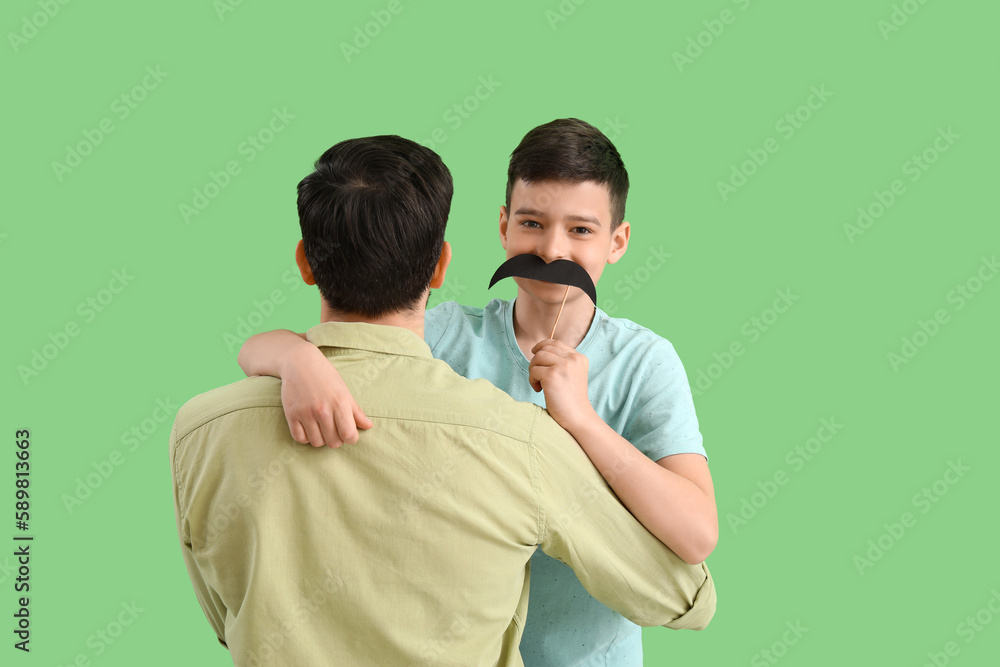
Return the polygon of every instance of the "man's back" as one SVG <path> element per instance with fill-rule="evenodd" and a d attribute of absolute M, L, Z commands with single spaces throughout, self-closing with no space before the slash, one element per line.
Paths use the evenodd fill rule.
<path fill-rule="evenodd" d="M 238 665 L 372 664 L 521 665 L 517 648 L 527 608 L 527 564 L 537 544 L 572 566 L 593 595 L 640 624 L 703 628 L 715 610 L 714 588 L 705 567 L 686 565 L 641 527 L 617 501 L 578 445 L 537 406 L 514 401 L 484 380 L 466 380 L 432 357 L 424 341 L 405 329 L 361 323 L 327 323 L 310 330 L 310 340 L 324 347 L 374 426 L 355 443 L 336 450 L 304 448 L 289 437 L 281 406 L 278 380 L 254 377 L 194 398 L 179 411 L 170 443 L 178 521 L 185 558 L 203 608 Z"/>

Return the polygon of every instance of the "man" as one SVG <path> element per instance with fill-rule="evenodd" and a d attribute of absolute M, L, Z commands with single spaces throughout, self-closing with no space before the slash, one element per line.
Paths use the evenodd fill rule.
<path fill-rule="evenodd" d="M 702 629 L 715 610 L 715 588 L 706 566 L 685 563 L 638 523 L 619 502 L 576 442 L 537 405 L 517 402 L 484 380 L 467 380 L 433 357 L 423 338 L 423 314 L 430 288 L 441 287 L 452 252 L 443 237 L 452 193 L 451 174 L 433 151 L 396 136 L 343 141 L 326 152 L 297 189 L 302 238 L 295 253 L 304 281 L 320 287 L 322 322 L 306 334 L 335 364 L 354 398 L 377 425 L 363 432 L 355 444 L 333 450 L 300 447 L 290 438 L 282 410 L 280 381 L 256 376 L 193 398 L 179 411 L 171 437 L 175 505 L 183 555 L 203 610 L 237 665 L 521 665 L 518 647 L 528 603 L 528 563 L 536 546 L 572 567 L 590 594 L 639 624 Z"/>

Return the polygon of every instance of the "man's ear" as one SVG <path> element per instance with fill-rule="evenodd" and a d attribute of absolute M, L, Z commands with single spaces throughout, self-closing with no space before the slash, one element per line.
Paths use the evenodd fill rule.
<path fill-rule="evenodd" d="M 295 254 L 296 262 L 299 268 L 303 281 L 309 285 L 316 285 L 315 280 L 310 266 L 306 258 L 304 247 L 304 242 L 300 239 L 297 244 Z"/>
<path fill-rule="evenodd" d="M 444 281 L 447 268 L 451 260 L 452 254 L 450 244 L 444 240 L 441 253 L 430 282 L 429 287 L 434 289 L 441 288 Z"/>
<path fill-rule="evenodd" d="M 616 263 L 625 253 L 627 249 L 630 232 L 630 224 L 626 221 L 622 221 L 612 235 L 609 254 L 607 263 L 612 264 Z"/>
<path fill-rule="evenodd" d="M 506 250 L 506 239 L 508 223 L 508 213 L 505 205 L 501 205 L 500 210 L 499 229 L 501 244 L 504 250 Z"/>

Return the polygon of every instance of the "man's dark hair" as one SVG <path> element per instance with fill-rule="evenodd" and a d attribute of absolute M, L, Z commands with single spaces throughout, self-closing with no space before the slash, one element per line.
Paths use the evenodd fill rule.
<path fill-rule="evenodd" d="M 513 152 L 509 161 L 506 195 L 506 205 L 509 211 L 513 187 L 518 180 L 533 183 L 549 180 L 568 181 L 574 183 L 592 181 L 608 187 L 611 213 L 611 232 L 615 230 L 624 219 L 625 207 L 629 184 L 627 171 L 618 151 L 610 140 L 597 128 L 579 119 L 571 118 L 557 120 L 538 126 L 527 133 Z"/>
<path fill-rule="evenodd" d="M 324 301 L 335 311 L 374 318 L 401 311 L 422 309 L 426 304 L 417 302 L 428 286 L 442 249 L 453 190 L 452 176 L 438 155 L 429 149 L 395 134 L 347 140 L 334 145 L 315 162 L 315 170 L 298 184 L 298 211 L 306 258 Z"/>

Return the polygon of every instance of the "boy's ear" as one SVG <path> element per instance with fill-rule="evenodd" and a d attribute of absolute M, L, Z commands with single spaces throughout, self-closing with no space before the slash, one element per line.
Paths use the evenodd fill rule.
<path fill-rule="evenodd" d="M 445 277 L 446 271 L 451 259 L 452 255 L 450 244 L 444 240 L 441 253 L 428 287 L 437 289 L 442 287 Z"/>
<path fill-rule="evenodd" d="M 500 210 L 499 229 L 501 244 L 504 250 L 506 250 L 506 238 L 508 222 L 508 213 L 505 205 L 501 205 Z"/>
<path fill-rule="evenodd" d="M 608 264 L 615 264 L 624 255 L 627 249 L 630 232 L 630 224 L 626 221 L 622 221 L 612 235 L 608 259 Z"/>
<path fill-rule="evenodd" d="M 304 282 L 309 285 L 316 285 L 315 280 L 310 266 L 306 258 L 304 247 L 304 242 L 300 239 L 297 244 L 295 254 L 296 262 L 300 270 L 301 275 Z"/>

